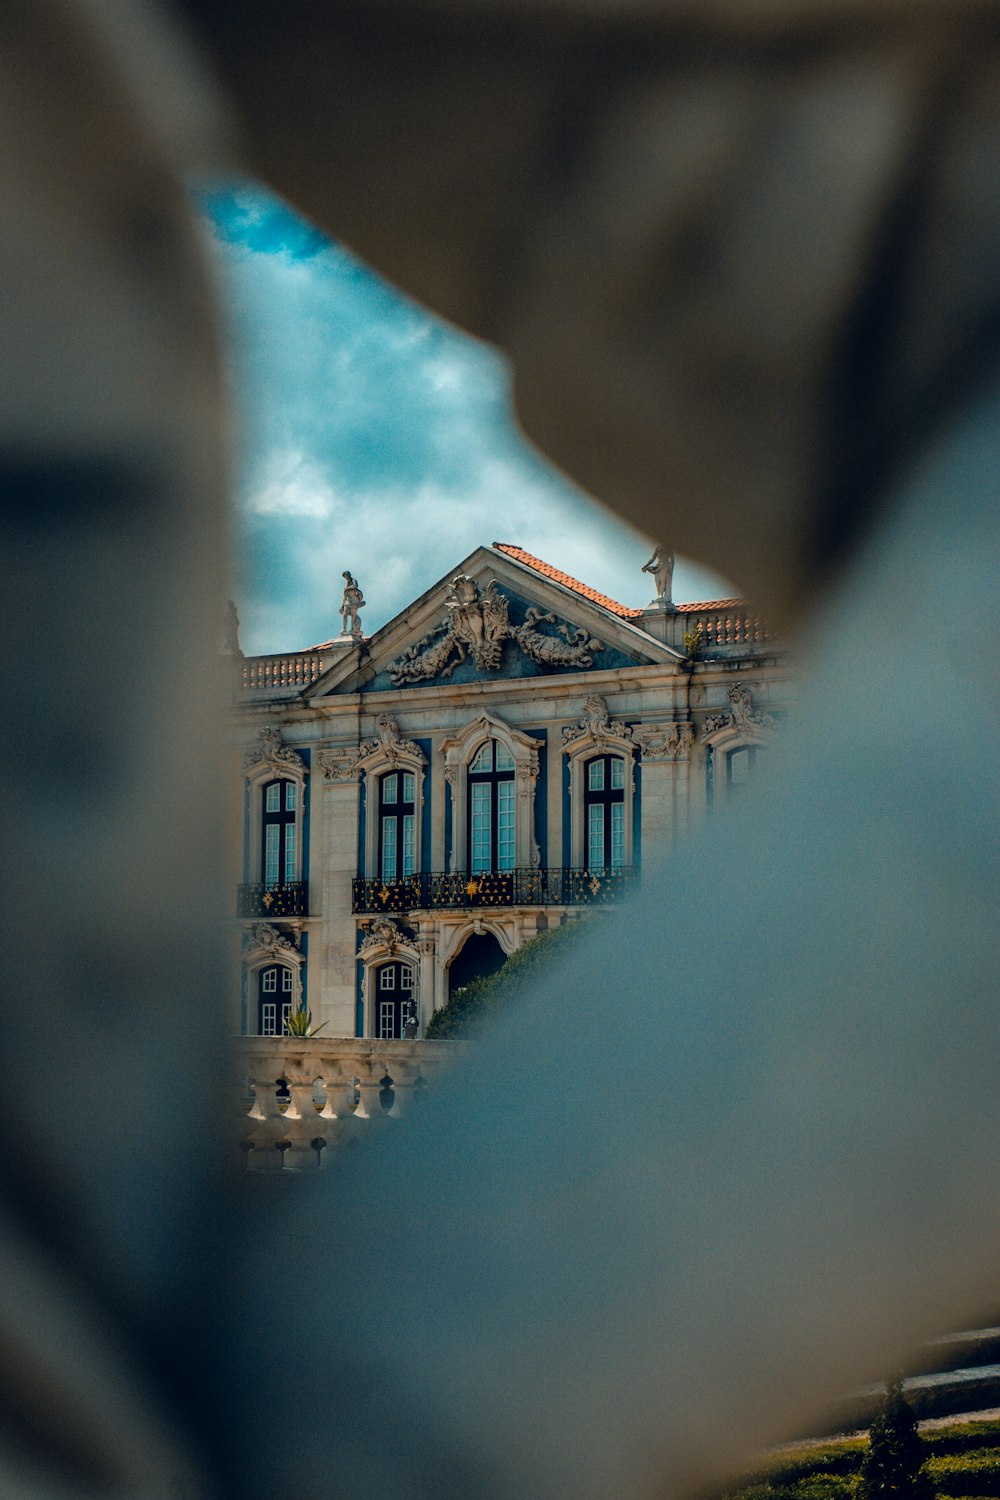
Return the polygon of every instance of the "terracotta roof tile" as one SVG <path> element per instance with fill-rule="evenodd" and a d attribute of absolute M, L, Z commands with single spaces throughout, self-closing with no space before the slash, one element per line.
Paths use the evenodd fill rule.
<path fill-rule="evenodd" d="M 557 582 L 619 617 L 628 620 L 635 620 L 641 615 L 642 611 L 624 605 L 532 555 L 518 546 L 494 541 L 493 547 L 529 567 L 543 576 Z"/>
<path fill-rule="evenodd" d="M 628 620 L 638 620 L 643 614 L 642 610 L 626 606 L 539 559 L 516 545 L 494 542 L 493 547 L 529 567 L 543 576 L 559 583 L 621 618 Z M 678 612 L 688 613 L 745 607 L 745 600 L 738 598 L 727 598 L 674 605 Z"/>
<path fill-rule="evenodd" d="M 741 608 L 745 608 L 747 601 L 738 597 L 675 604 L 676 611 L 690 613 L 704 611 L 712 611 Z"/>

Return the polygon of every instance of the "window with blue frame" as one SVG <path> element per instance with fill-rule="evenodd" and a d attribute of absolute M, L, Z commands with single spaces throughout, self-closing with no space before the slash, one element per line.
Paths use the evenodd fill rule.
<path fill-rule="evenodd" d="M 468 769 L 468 834 L 469 868 L 474 873 L 514 870 L 516 856 L 515 823 L 515 762 L 508 748 L 499 741 L 488 740 L 479 750 Z"/>
<path fill-rule="evenodd" d="M 268 886 L 294 882 L 296 878 L 296 808 L 297 786 L 293 781 L 275 780 L 264 785 L 261 792 L 263 802 L 261 875 L 263 883 Z"/>
<path fill-rule="evenodd" d="M 411 876 L 415 871 L 415 807 L 416 785 L 414 772 L 390 772 L 379 778 L 378 820 L 379 824 L 379 876 L 384 882 Z"/>
<path fill-rule="evenodd" d="M 596 872 L 623 868 L 625 864 L 625 762 L 623 756 L 601 755 L 588 760 L 585 765 L 585 785 L 584 800 L 586 869 Z"/>

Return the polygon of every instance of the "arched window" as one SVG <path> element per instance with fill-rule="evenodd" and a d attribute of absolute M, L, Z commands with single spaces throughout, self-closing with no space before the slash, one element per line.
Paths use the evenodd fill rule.
<path fill-rule="evenodd" d="M 264 885 L 271 886 L 294 882 L 296 878 L 296 823 L 297 789 L 295 782 L 287 780 L 272 780 L 261 787 L 262 807 L 262 843 L 261 872 Z"/>
<path fill-rule="evenodd" d="M 625 790 L 626 766 L 623 756 L 604 754 L 589 759 L 585 766 L 585 790 L 584 794 L 586 849 L 586 868 L 592 872 L 623 868 L 626 862 L 625 817 Z"/>
<path fill-rule="evenodd" d="M 374 1001 L 374 1036 L 379 1039 L 402 1039 L 407 1021 L 416 1014 L 415 1003 L 415 975 L 413 966 L 405 961 L 394 960 L 383 964 L 374 971 L 375 992 Z"/>
<path fill-rule="evenodd" d="M 379 877 L 386 882 L 411 876 L 415 870 L 416 775 L 409 771 L 394 771 L 379 777 L 378 819 L 379 823 Z"/>
<path fill-rule="evenodd" d="M 482 745 L 468 769 L 468 800 L 467 804 L 469 867 L 473 873 L 514 870 L 516 857 L 515 816 L 515 761 L 508 748 L 498 740 L 489 739 Z"/>
<path fill-rule="evenodd" d="M 289 966 L 281 964 L 270 964 L 258 969 L 258 1033 L 262 1036 L 281 1036 L 284 1032 L 284 1022 L 292 1011 L 295 980 L 294 973 Z"/>

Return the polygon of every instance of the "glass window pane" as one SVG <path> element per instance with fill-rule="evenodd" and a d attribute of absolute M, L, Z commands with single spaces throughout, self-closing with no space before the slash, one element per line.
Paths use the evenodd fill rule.
<path fill-rule="evenodd" d="M 394 990 L 396 987 L 396 969 L 394 965 L 389 965 L 382 968 L 379 972 L 379 988 L 382 990 Z"/>
<path fill-rule="evenodd" d="M 264 883 L 268 885 L 278 884 L 279 878 L 279 854 L 280 824 L 275 823 L 266 825 L 265 862 Z"/>
<path fill-rule="evenodd" d="M 397 871 L 397 821 L 395 817 L 387 817 L 382 820 L 381 861 L 381 879 L 386 880 L 395 880 Z"/>
<path fill-rule="evenodd" d="M 406 877 L 412 875 L 415 867 L 414 817 L 411 813 L 403 817 L 403 844 L 402 875 Z"/>
<path fill-rule="evenodd" d="M 492 868 L 491 853 L 491 789 L 489 784 L 475 783 L 471 785 L 471 869 L 475 872 L 487 871 Z"/>
<path fill-rule="evenodd" d="M 623 789 L 625 782 L 625 762 L 623 758 L 619 757 L 614 757 L 611 761 L 611 775 L 610 782 L 612 790 Z"/>
<path fill-rule="evenodd" d="M 587 851 L 587 869 L 602 869 L 605 863 L 604 846 L 604 806 L 600 803 L 593 803 L 588 808 Z"/>
<path fill-rule="evenodd" d="M 276 1003 L 268 1002 L 261 1006 L 261 1034 L 265 1036 L 273 1036 L 277 1034 L 276 1021 Z"/>
<path fill-rule="evenodd" d="M 588 766 L 588 790 L 604 790 L 604 764 L 603 757 L 589 761 Z"/>
<path fill-rule="evenodd" d="M 286 811 L 294 811 L 296 806 L 296 786 L 294 782 L 289 781 L 284 783 L 285 793 L 284 805 Z"/>
<path fill-rule="evenodd" d="M 383 804 L 395 804 L 397 800 L 398 782 L 398 776 L 396 772 L 382 777 L 382 798 Z"/>
<path fill-rule="evenodd" d="M 283 967 L 281 972 L 282 982 L 281 987 L 283 992 L 291 992 L 293 987 L 293 974 L 291 968 Z"/>
<path fill-rule="evenodd" d="M 285 864 L 284 881 L 289 882 L 294 882 L 296 877 L 296 860 L 295 837 L 296 832 L 294 824 L 287 824 L 285 831 Z"/>
<path fill-rule="evenodd" d="M 513 757 L 507 747 L 500 742 L 495 742 L 496 768 L 499 771 L 513 770 L 515 766 L 515 762 Z"/>
<path fill-rule="evenodd" d="M 515 867 L 515 795 L 514 780 L 500 781 L 497 786 L 498 798 L 498 833 L 497 870 L 509 870 Z"/>
<path fill-rule="evenodd" d="M 394 1025 L 395 1009 L 394 1001 L 380 1003 L 379 1008 L 378 1029 L 377 1034 L 379 1039 L 394 1039 L 395 1033 Z"/>
<path fill-rule="evenodd" d="M 291 1014 L 291 1002 L 287 1001 L 283 1002 L 281 1011 L 282 1021 L 281 1033 L 285 1035 L 285 1024 Z"/>
<path fill-rule="evenodd" d="M 413 803 L 415 799 L 415 775 L 412 773 L 404 773 L 403 778 L 403 801 L 406 803 Z"/>
<path fill-rule="evenodd" d="M 400 989 L 407 992 L 412 992 L 413 988 L 414 972 L 411 966 L 403 966 L 400 971 Z"/>
<path fill-rule="evenodd" d="M 270 783 L 265 790 L 265 809 L 268 813 L 280 811 L 280 783 Z"/>
<path fill-rule="evenodd" d="M 472 762 L 470 769 L 473 773 L 491 771 L 493 767 L 492 752 L 493 747 L 491 741 L 487 741 L 481 748 Z"/>
<path fill-rule="evenodd" d="M 611 804 L 611 868 L 620 869 L 625 865 L 625 824 L 624 819 L 625 811 L 623 802 L 616 802 Z"/>
<path fill-rule="evenodd" d="M 272 992 L 276 990 L 277 984 L 277 971 L 273 968 L 264 972 L 262 987 L 264 992 Z"/>

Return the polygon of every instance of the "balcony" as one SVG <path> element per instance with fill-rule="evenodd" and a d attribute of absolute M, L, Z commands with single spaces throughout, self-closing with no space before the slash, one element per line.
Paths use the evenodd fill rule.
<path fill-rule="evenodd" d="M 638 885 L 638 870 L 631 867 L 609 870 L 523 868 L 502 872 L 419 873 L 396 881 L 354 879 L 352 909 L 354 913 L 404 913 L 414 910 L 474 909 L 519 906 L 591 906 L 615 903 Z"/>
<path fill-rule="evenodd" d="M 237 889 L 237 916 L 242 917 L 257 917 L 268 919 L 303 917 L 308 916 L 308 881 L 277 884 L 254 883 L 240 885 Z"/>

